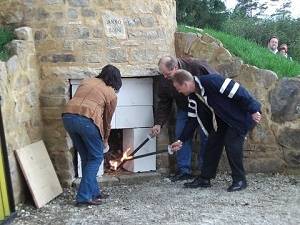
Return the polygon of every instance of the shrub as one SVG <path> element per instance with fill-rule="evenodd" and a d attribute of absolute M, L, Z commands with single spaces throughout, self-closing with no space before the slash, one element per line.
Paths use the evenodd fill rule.
<path fill-rule="evenodd" d="M 6 44 L 10 42 L 10 41 L 14 39 L 13 27 L 0 27 L 0 60 L 4 61 L 8 60 L 9 56 L 10 56 L 9 53 L 5 47 Z"/>

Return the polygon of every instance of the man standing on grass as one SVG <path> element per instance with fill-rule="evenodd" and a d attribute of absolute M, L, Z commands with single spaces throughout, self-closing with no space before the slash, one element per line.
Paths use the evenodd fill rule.
<path fill-rule="evenodd" d="M 206 148 L 201 174 L 193 182 L 184 184 L 186 188 L 211 187 L 210 179 L 215 178 L 218 165 L 224 146 L 231 169 L 233 184 L 226 190 L 229 192 L 238 191 L 246 188 L 247 184 L 245 174 L 243 163 L 243 146 L 246 134 L 255 124 L 260 122 L 261 116 L 260 111 L 261 105 L 247 90 L 238 83 L 228 78 L 224 78 L 221 76 L 212 74 L 208 76 L 197 76 L 193 77 L 188 71 L 182 70 L 177 70 L 172 77 L 173 84 L 177 91 L 189 97 L 190 107 L 190 115 L 192 116 L 184 129 L 183 133 L 180 135 L 179 140 L 171 145 L 173 151 L 177 151 L 181 149 L 187 139 L 192 135 L 200 120 L 197 110 L 197 104 L 204 103 L 211 110 L 211 127 Z"/>
<path fill-rule="evenodd" d="M 176 138 L 178 138 L 182 131 L 188 118 L 188 101 L 187 97 L 177 92 L 175 88 L 173 87 L 171 79 L 176 71 L 179 69 L 184 69 L 188 71 L 194 76 L 205 75 L 212 73 L 218 73 L 208 65 L 206 62 L 198 59 L 190 58 L 177 58 L 170 56 L 164 56 L 158 62 L 159 69 L 163 76 L 159 77 L 159 85 L 158 94 L 159 100 L 157 110 L 155 114 L 155 124 L 152 129 L 152 134 L 156 136 L 159 135 L 161 128 L 167 121 L 172 111 L 173 100 L 175 101 L 177 106 L 176 123 Z M 189 137 L 186 141 L 181 151 L 176 154 L 177 172 L 171 179 L 174 183 L 175 181 L 191 179 L 191 167 L 192 145 L 192 137 Z M 203 155 L 205 151 L 206 140 L 206 136 L 200 128 L 201 150 L 198 159 L 198 166 L 200 170 L 203 159 Z M 209 110 L 203 103 L 201 109 L 204 116 Z"/>
<path fill-rule="evenodd" d="M 278 46 L 279 40 L 276 36 L 272 36 L 268 41 L 268 46 L 267 44 L 268 49 L 274 54 L 277 54 L 278 50 Z"/>

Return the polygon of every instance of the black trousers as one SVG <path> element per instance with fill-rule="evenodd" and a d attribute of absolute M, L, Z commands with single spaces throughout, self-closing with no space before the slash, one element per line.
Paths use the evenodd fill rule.
<path fill-rule="evenodd" d="M 208 179 L 215 178 L 218 166 L 223 149 L 225 147 L 226 152 L 229 163 L 231 168 L 233 182 L 234 181 L 246 180 L 245 176 L 245 172 L 243 164 L 243 146 L 245 138 L 245 135 L 241 135 L 237 130 L 228 126 L 225 122 L 218 120 L 218 127 L 217 131 L 210 134 L 209 135 L 205 153 L 204 156 L 203 166 L 201 172 L 201 177 Z"/>

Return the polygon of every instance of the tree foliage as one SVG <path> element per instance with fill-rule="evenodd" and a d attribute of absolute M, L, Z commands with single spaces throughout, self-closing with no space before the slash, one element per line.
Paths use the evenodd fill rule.
<path fill-rule="evenodd" d="M 176 0 L 177 10 L 177 22 L 182 23 L 192 26 L 200 27 L 204 27 L 208 26 L 216 29 L 220 29 L 222 24 L 226 19 L 228 15 L 225 4 L 220 0 Z"/>
<path fill-rule="evenodd" d="M 265 47 L 270 36 L 275 35 L 279 37 L 280 44 L 285 42 L 289 48 L 289 54 L 296 60 L 300 62 L 300 19 L 295 19 L 291 18 L 291 0 L 284 0 L 280 8 L 278 8 L 274 14 L 268 17 L 264 14 L 268 7 L 267 0 L 263 1 L 259 0 L 237 0 L 237 4 L 233 12 L 227 12 L 223 1 L 218 0 L 177 0 L 177 20 L 179 24 L 184 24 L 201 28 L 211 28 L 246 38 L 255 42 Z"/>

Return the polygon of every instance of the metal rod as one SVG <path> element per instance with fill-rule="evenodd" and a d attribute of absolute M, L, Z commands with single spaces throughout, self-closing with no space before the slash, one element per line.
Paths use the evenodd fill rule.
<path fill-rule="evenodd" d="M 167 151 L 169 150 L 159 150 L 161 151 L 152 152 L 140 155 L 127 159 L 124 160 L 124 162 L 140 158 L 143 158 L 148 156 L 160 154 L 169 152 Z"/>
<path fill-rule="evenodd" d="M 8 193 L 8 197 L 11 214 L 15 212 L 15 205 L 14 201 L 12 184 L 10 171 L 8 155 L 6 143 L 4 127 L 3 122 L 2 112 L 1 110 L 2 100 L 0 95 L 0 138 L 1 146 L 3 153 L 3 158 L 5 174 L 6 181 Z"/>
<path fill-rule="evenodd" d="M 151 138 L 151 136 L 147 136 L 147 138 L 136 148 L 133 152 L 128 155 L 131 156 L 132 156 L 144 146 Z M 121 166 L 126 162 L 124 161 L 122 162 L 118 165 L 117 170 L 120 168 L 121 168 Z"/>

